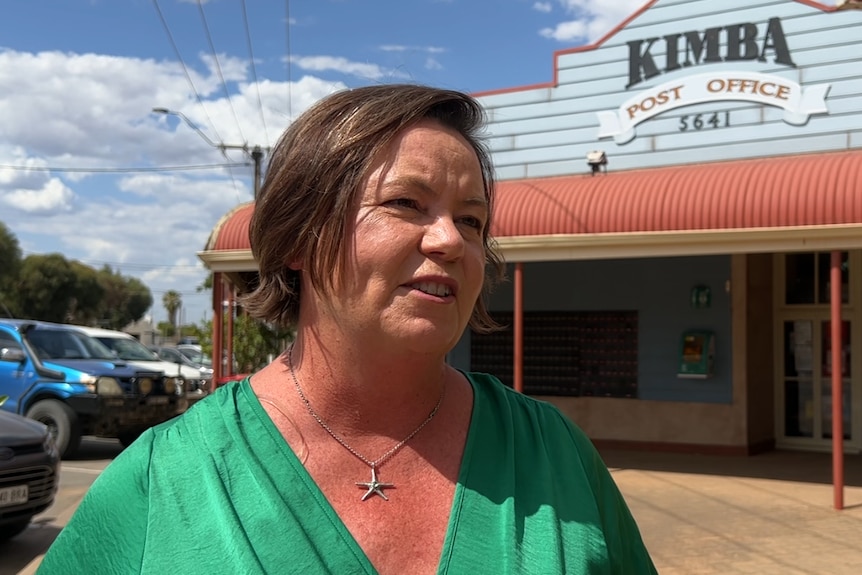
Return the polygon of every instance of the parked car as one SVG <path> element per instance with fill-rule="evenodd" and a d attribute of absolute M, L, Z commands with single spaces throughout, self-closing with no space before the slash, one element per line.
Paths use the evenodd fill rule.
<path fill-rule="evenodd" d="M 181 343 L 176 346 L 177 351 L 181 353 L 192 362 L 207 368 L 212 369 L 213 367 L 212 360 L 209 355 L 204 353 L 201 346 L 196 344 L 183 344 Z"/>
<path fill-rule="evenodd" d="M 185 366 L 191 367 L 198 370 L 206 388 L 209 389 L 213 376 L 213 369 L 210 361 L 208 365 L 195 362 L 186 355 L 175 346 L 152 346 L 148 348 L 157 354 L 157 356 L 164 361 Z"/>
<path fill-rule="evenodd" d="M 167 420 L 181 411 L 181 399 L 176 393 L 177 381 L 172 377 L 166 377 L 161 371 L 130 366 L 99 342 L 66 325 L 28 320 L 0 319 L 0 394 L 9 396 L 0 409 L 29 417 L 46 425 L 54 438 L 61 456 L 68 457 L 77 450 L 83 434 L 116 438 L 126 446 L 148 427 Z"/>
<path fill-rule="evenodd" d="M 34 516 L 48 508 L 53 503 L 58 489 L 60 455 L 49 429 L 43 424 L 16 414 L 0 411 L 0 542 L 10 539 L 25 529 Z M 5 398 L 0 397 L 0 405 Z"/>
<path fill-rule="evenodd" d="M 178 393 L 187 392 L 198 393 L 205 390 L 207 382 L 197 368 L 182 365 L 165 361 L 133 336 L 124 332 L 100 328 L 80 326 L 73 326 L 82 333 L 94 338 L 114 352 L 121 359 L 141 368 L 159 370 L 169 376 L 174 377 L 182 384 L 182 388 L 178 389 Z"/>
<path fill-rule="evenodd" d="M 193 362 L 212 369 L 213 367 L 213 362 L 210 356 L 203 352 L 202 346 L 194 344 L 178 344 L 176 348 Z M 238 362 L 234 356 L 232 367 L 232 371 L 234 372 L 238 371 L 239 367 Z"/>

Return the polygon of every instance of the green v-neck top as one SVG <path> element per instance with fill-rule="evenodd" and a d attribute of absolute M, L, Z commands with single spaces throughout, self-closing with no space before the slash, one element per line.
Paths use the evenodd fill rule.
<path fill-rule="evenodd" d="M 38 569 L 38 575 L 207 574 L 376 574 L 374 567 L 293 452 L 256 397 L 248 380 L 223 386 L 179 417 L 148 430 L 105 469 L 88 491 L 76 513 L 51 546 Z M 465 373 L 475 392 L 472 416 L 438 570 L 438 574 L 650 574 L 656 572 L 633 519 L 609 472 L 587 437 L 552 405 L 517 393 L 487 374 Z"/>

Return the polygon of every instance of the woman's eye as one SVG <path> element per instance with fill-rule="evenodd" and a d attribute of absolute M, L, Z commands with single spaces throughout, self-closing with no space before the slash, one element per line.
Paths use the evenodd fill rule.
<path fill-rule="evenodd" d="M 477 230 L 483 229 L 483 222 L 478 218 L 471 216 L 461 217 L 460 221 L 468 226 Z"/>
<path fill-rule="evenodd" d="M 408 198 L 396 198 L 385 202 L 388 204 L 394 206 L 414 209 L 418 208 L 418 204 L 415 200 Z"/>

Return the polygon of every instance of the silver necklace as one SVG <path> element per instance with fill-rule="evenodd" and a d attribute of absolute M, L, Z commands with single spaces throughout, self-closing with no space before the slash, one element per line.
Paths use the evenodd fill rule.
<path fill-rule="evenodd" d="M 289 370 L 299 396 L 309 413 L 327 433 L 352 454 L 371 468 L 371 480 L 367 482 L 355 482 L 356 485 L 368 489 L 361 498 L 363 502 L 373 495 L 378 495 L 388 502 L 388 498 L 384 492 L 385 488 L 393 488 L 395 484 L 380 482 L 377 477 L 377 470 L 400 450 L 432 420 L 441 406 L 445 393 L 445 384 L 435 406 L 425 420 L 405 438 L 396 444 L 376 460 L 371 460 L 361 454 L 330 428 L 314 410 L 303 392 L 293 367 L 292 360 L 293 345 L 287 351 Z"/>

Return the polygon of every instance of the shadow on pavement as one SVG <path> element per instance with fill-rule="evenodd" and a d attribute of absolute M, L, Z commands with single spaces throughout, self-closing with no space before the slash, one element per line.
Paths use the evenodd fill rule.
<path fill-rule="evenodd" d="M 831 453 L 805 452 L 776 450 L 752 456 L 733 456 L 641 451 L 630 451 L 599 448 L 600 454 L 610 469 L 633 469 L 638 470 L 755 478 L 831 485 L 833 481 Z M 845 455 L 843 459 L 845 486 L 862 487 L 862 455 Z"/>
<path fill-rule="evenodd" d="M 59 490 L 52 506 L 35 517 L 29 526 L 22 533 L 8 541 L 0 543 L 0 575 L 32 575 L 44 555 L 61 531 L 66 522 L 92 482 L 110 461 L 122 452 L 123 448 L 117 440 L 104 438 L 84 437 L 77 454 L 73 457 L 64 458 L 61 465 Z"/>
<path fill-rule="evenodd" d="M 31 563 L 34 558 L 42 556 L 47 550 L 61 531 L 60 527 L 51 525 L 52 517 L 44 517 L 33 522 L 24 532 L 9 540 L 0 544 L 0 556 L 2 560 L 0 564 L 0 575 L 15 575 L 20 573 Z"/>

